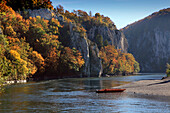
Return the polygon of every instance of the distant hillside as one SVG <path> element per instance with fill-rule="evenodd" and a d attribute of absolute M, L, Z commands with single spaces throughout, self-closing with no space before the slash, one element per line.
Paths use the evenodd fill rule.
<path fill-rule="evenodd" d="M 154 13 L 147 17 L 134 23 L 129 25 L 122 29 L 127 39 L 129 44 L 129 49 L 128 47 L 129 52 L 133 54 L 138 62 L 140 63 L 142 72 L 165 72 L 166 67 L 165 67 L 167 62 L 170 62 L 170 8 L 166 9 L 164 9 Z"/>

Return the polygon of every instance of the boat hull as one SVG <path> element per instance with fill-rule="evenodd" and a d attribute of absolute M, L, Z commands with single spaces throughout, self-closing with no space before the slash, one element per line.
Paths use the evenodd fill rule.
<path fill-rule="evenodd" d="M 99 90 L 96 90 L 96 93 L 107 93 L 118 92 L 122 92 L 126 90 L 127 89 L 103 89 Z"/>

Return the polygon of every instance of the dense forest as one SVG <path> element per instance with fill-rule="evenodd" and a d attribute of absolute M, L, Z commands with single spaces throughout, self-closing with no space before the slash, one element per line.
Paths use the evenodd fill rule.
<path fill-rule="evenodd" d="M 84 11 L 79 10 L 77 11 L 70 12 L 66 10 L 66 12 L 62 6 L 59 6 L 54 10 L 50 0 L 6 0 L 8 1 L 3 0 L 0 4 L 0 68 L 0 78 L 4 80 L 22 80 L 30 77 L 39 78 L 43 78 L 47 76 L 54 78 L 72 77 L 77 75 L 85 63 L 80 51 L 74 48 L 69 47 L 68 44 L 69 43 L 68 38 L 70 34 L 67 23 L 72 23 L 77 26 L 73 29 L 77 32 L 81 34 L 80 36 L 84 36 L 91 27 L 95 25 L 97 26 L 102 25 L 107 26 L 111 28 L 116 29 L 116 27 L 113 22 L 109 18 L 104 16 L 97 13 L 93 17 L 90 11 L 89 15 Z M 100 56 L 102 60 L 102 64 L 104 69 L 104 74 L 121 74 L 137 72 L 140 70 L 139 65 L 135 60 L 132 54 L 128 53 L 124 53 L 117 49 L 112 45 L 109 44 L 107 40 L 103 40 L 103 38 L 100 33 L 96 33 L 95 39 L 91 41 L 95 42 L 100 50 Z M 40 17 L 41 16 L 25 18 L 15 11 L 29 9 L 39 9 L 42 8 L 48 8 L 55 11 L 59 15 L 63 17 L 65 22 L 64 24 L 55 18 L 49 19 L 51 20 L 46 20 Z"/>

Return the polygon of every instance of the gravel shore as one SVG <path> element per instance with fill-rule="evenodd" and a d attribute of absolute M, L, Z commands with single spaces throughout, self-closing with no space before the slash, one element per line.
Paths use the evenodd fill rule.
<path fill-rule="evenodd" d="M 144 80 L 135 82 L 120 86 L 114 88 L 121 88 L 126 89 L 125 92 L 130 93 L 142 94 L 149 95 L 153 95 L 157 96 L 155 95 L 162 96 L 170 96 L 170 78 L 165 78 L 167 79 L 159 80 Z"/>

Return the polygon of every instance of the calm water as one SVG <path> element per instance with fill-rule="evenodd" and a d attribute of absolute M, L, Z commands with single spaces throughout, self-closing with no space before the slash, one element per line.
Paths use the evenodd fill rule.
<path fill-rule="evenodd" d="M 19 84 L 7 86 L 4 94 L 0 96 L 0 113 L 8 113 L 12 112 L 23 113 L 28 113 L 32 112 L 41 113 L 66 112 L 72 112 L 79 113 L 83 112 L 102 113 L 108 113 L 112 112 L 127 113 L 127 112 L 132 113 L 136 112 L 143 113 L 165 113 L 170 112 L 170 101 L 167 96 L 166 99 L 163 97 L 152 97 L 133 94 L 121 93 L 113 93 L 99 94 L 95 93 L 95 89 L 110 88 L 131 82 L 140 80 L 153 79 L 160 79 L 166 75 L 162 74 L 144 74 L 146 75 L 128 76 L 119 77 L 103 78 L 93 78 L 73 79 L 69 79 L 55 80 L 40 82 L 32 82 L 25 84 Z"/>

